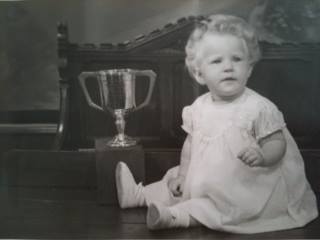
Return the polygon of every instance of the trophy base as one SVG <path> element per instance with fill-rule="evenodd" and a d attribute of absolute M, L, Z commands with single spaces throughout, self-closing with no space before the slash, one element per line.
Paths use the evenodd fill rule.
<path fill-rule="evenodd" d="M 117 135 L 111 139 L 107 144 L 110 147 L 129 147 L 137 145 L 138 140 L 134 138 L 130 137 L 126 135 Z"/>

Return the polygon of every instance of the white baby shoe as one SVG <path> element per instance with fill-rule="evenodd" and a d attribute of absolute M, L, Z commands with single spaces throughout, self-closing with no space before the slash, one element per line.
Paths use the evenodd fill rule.
<path fill-rule="evenodd" d="M 130 170 L 127 165 L 123 162 L 119 162 L 116 167 L 115 176 L 117 192 L 119 204 L 121 208 L 129 208 L 142 206 L 146 206 L 145 198 L 142 183 L 136 184 L 135 180 Z"/>
<path fill-rule="evenodd" d="M 170 228 L 177 228 L 179 227 L 184 228 L 189 227 L 190 223 L 190 219 L 189 214 L 173 207 L 167 207 L 158 202 L 154 202 L 149 204 L 147 215 L 147 226 L 150 230 L 154 230 Z"/>

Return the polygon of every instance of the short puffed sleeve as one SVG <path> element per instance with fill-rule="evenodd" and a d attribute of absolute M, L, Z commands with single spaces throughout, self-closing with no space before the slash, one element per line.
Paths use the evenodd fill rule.
<path fill-rule="evenodd" d="M 258 115 L 254 122 L 254 129 L 255 135 L 257 140 L 259 140 L 266 137 L 271 134 L 282 129 L 286 126 L 283 116 L 283 115 L 279 110 L 272 102 L 268 101 L 263 101 L 263 102 L 259 104 L 259 110 Z"/>
<path fill-rule="evenodd" d="M 182 129 L 189 134 L 192 134 L 193 129 L 192 118 L 192 108 L 191 106 L 187 106 L 183 108 L 182 115 Z"/>

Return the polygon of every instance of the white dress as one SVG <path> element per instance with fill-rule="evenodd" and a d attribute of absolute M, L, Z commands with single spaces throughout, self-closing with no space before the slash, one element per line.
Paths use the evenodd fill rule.
<path fill-rule="evenodd" d="M 169 205 L 173 205 L 182 210 L 187 212 L 201 223 L 209 228 L 224 231 L 242 233 L 254 233 L 301 227 L 318 216 L 316 198 L 306 178 L 303 160 L 296 144 L 286 127 L 282 114 L 272 102 L 247 87 L 241 97 L 230 103 L 213 102 L 209 92 L 197 98 L 193 104 L 183 109 L 183 129 L 192 136 L 191 149 L 191 159 L 186 179 L 184 192 L 182 198 L 175 198 L 165 189 L 167 181 L 177 173 L 178 167 L 169 170 L 162 180 L 163 192 L 157 183 L 153 185 L 159 193 L 150 198 L 156 197 Z M 259 140 L 278 130 L 282 130 L 287 141 L 287 146 L 284 158 L 277 165 L 270 167 L 249 167 L 236 157 L 239 151 L 248 146 L 256 145 Z M 161 191 L 162 196 L 158 196 Z"/>

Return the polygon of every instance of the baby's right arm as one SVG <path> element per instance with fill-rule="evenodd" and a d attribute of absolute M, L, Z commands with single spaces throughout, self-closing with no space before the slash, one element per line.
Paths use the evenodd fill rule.
<path fill-rule="evenodd" d="M 187 135 L 186 139 L 183 145 L 181 153 L 180 164 L 179 169 L 178 176 L 182 176 L 185 177 L 187 173 L 189 166 L 191 154 L 191 135 Z"/>
<path fill-rule="evenodd" d="M 177 177 L 174 178 L 169 180 L 168 185 L 168 186 L 170 190 L 173 194 L 174 196 L 178 196 L 182 195 L 183 191 L 185 178 L 188 170 L 190 161 L 191 141 L 191 137 L 192 136 L 188 135 L 183 145 L 181 153 L 181 156 L 179 169 Z"/>

